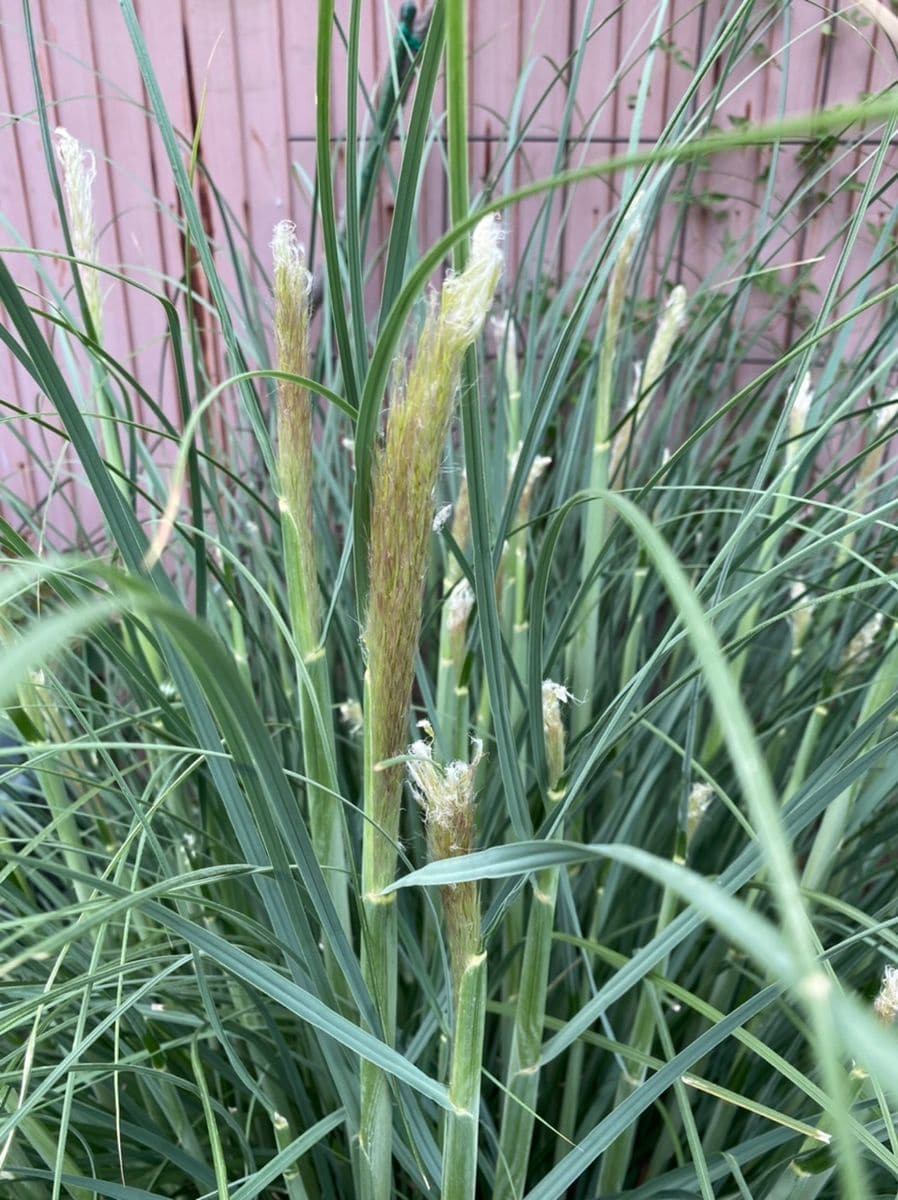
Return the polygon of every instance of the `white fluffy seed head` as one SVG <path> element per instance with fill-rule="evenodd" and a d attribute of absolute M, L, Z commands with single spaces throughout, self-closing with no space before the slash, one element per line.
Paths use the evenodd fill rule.
<path fill-rule="evenodd" d="M 363 710 L 358 700 L 351 698 L 338 704 L 339 719 L 348 727 L 349 734 L 353 735 L 358 734 L 363 729 Z"/>
<path fill-rule="evenodd" d="M 270 245 L 275 273 L 275 293 L 283 289 L 286 297 L 292 299 L 302 299 L 310 294 L 312 283 L 312 277 L 306 267 L 304 249 L 296 236 L 296 227 L 292 221 L 283 220 L 274 227 L 273 236 Z"/>
<path fill-rule="evenodd" d="M 691 787 L 687 806 L 687 827 L 686 831 L 687 843 L 691 842 L 713 800 L 715 793 L 713 788 L 704 781 L 695 781 Z"/>
<path fill-rule="evenodd" d="M 482 219 L 473 231 L 469 259 L 463 271 L 449 276 L 444 282 L 441 295 L 440 324 L 445 335 L 449 341 L 463 347 L 469 345 L 480 332 L 489 312 L 503 267 L 501 244 L 503 234 L 501 224 L 496 216 L 491 215 Z"/>
<path fill-rule="evenodd" d="M 886 1023 L 893 1024 L 898 1016 L 898 968 L 888 964 L 884 969 L 880 990 L 874 1002 L 874 1011 Z"/>
<path fill-rule="evenodd" d="M 474 826 L 474 780 L 482 755 L 482 744 L 478 739 L 473 742 L 473 755 L 470 763 L 456 760 L 444 765 L 434 762 L 431 743 L 420 739 L 409 747 L 407 769 L 413 792 L 424 812 L 432 858 L 437 859 L 468 851 L 472 847 Z"/>

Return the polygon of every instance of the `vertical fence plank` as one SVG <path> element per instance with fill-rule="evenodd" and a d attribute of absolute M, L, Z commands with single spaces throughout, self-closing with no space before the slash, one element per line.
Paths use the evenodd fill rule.
<path fill-rule="evenodd" d="M 209 88 L 201 155 L 225 203 L 248 237 L 240 253 L 260 258 L 255 283 L 266 273 L 271 227 L 284 215 L 296 220 L 302 240 L 311 240 L 314 166 L 314 73 L 317 5 L 311 0 L 136 0 L 139 17 L 172 119 L 189 147 L 204 80 Z M 97 153 L 96 194 L 103 261 L 175 296 L 184 283 L 184 245 L 180 209 L 162 144 L 145 110 L 146 99 L 116 0 L 92 0 L 88 7 L 33 0 L 44 80 L 54 116 Z M 516 5 L 471 5 L 472 189 L 512 187 L 550 174 L 568 84 L 563 65 L 580 38 L 591 0 L 522 0 Z M 753 11 L 758 40 L 733 74 L 714 121 L 722 128 L 859 97 L 893 82 L 895 50 L 884 31 L 853 7 L 827 12 L 807 0 L 777 11 Z M 745 267 L 745 248 L 756 235 L 771 151 L 763 149 L 720 157 L 694 174 L 684 218 L 674 203 L 661 213 L 642 284 L 643 294 L 663 300 L 658 270 L 692 288 L 711 271 L 719 284 Z M 627 149 L 634 101 L 655 25 L 656 3 L 629 0 L 617 6 L 594 5 L 573 124 L 569 166 L 596 162 Z M 0 152 L 7 167 L 0 180 L 3 239 L 53 251 L 62 249 L 33 112 L 33 92 L 18 0 L 0 0 L 0 99 L 6 111 L 21 117 L 0 126 Z M 725 5 L 672 0 L 656 58 L 641 139 L 650 146 L 681 98 Z M 106 341 L 172 416 L 176 410 L 171 369 L 161 352 L 162 322 L 154 302 L 119 284 L 107 284 Z M 802 271 L 797 260 L 821 256 L 809 273 L 811 285 L 825 288 L 835 264 L 837 231 L 850 219 L 857 192 L 845 189 L 823 219 L 808 220 L 814 201 L 770 234 L 760 263 L 787 290 Z M 592 260 L 624 179 L 618 175 L 580 184 L 555 200 L 546 269 L 564 277 Z M 388 63 L 400 0 L 379 0 L 363 6 L 360 73 L 373 104 Z M 50 483 L 25 477 L 20 423 L 0 425 L 0 474 L 8 490 L 37 505 Z M 429 245 L 445 230 L 447 215 L 438 141 L 425 174 L 417 235 Z M 347 55 L 338 36 L 332 95 L 338 201 L 344 202 Z M 521 281 L 534 264 L 523 252 L 542 201 L 534 199 L 508 214 L 509 256 Z M 14 275 L 36 292 L 71 288 L 66 265 L 44 259 L 39 268 L 24 255 L 13 262 Z M 797 145 L 783 147 L 773 189 L 773 215 L 808 174 L 809 160 Z M 862 183 L 872 147 L 830 147 L 823 187 L 849 176 Z M 808 315 L 799 302 L 788 308 L 753 355 L 771 354 L 803 329 Z M 502 175 L 509 115 L 519 86 L 528 143 L 505 179 Z M 36 387 L 4 356 L 7 400 L 33 411 L 41 410 Z M 224 240 L 224 223 L 212 204 L 208 221 L 224 283 L 236 295 L 237 281 Z M 385 179 L 374 213 L 372 243 L 382 244 L 391 218 L 391 188 Z M 781 302 L 773 287 L 755 288 L 749 315 L 759 322 Z M 890 191 L 878 200 L 862 244 L 868 250 L 891 204 Z M 213 379 L 221 375 L 220 342 L 211 330 L 206 354 Z M 79 489 L 76 476 L 52 511 L 61 524 Z M 58 461 L 61 442 L 33 431 L 49 463 Z M 360 134 L 370 133 L 370 111 L 360 94 Z M 365 291 L 372 302 L 380 287 L 379 266 Z M 340 0 L 339 13 L 345 31 L 350 0 Z M 710 95 L 713 77 L 702 86 L 699 103 Z M 789 58 L 788 83 L 781 97 L 785 57 Z M 562 201 L 569 219 L 558 234 Z M 792 31 L 785 46 L 785 11 Z M 445 106 L 438 90 L 435 117 Z"/>

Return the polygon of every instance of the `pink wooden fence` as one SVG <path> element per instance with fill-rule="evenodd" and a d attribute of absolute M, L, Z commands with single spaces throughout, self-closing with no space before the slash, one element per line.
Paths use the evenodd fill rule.
<path fill-rule="evenodd" d="M 169 110 L 179 131 L 192 132 L 204 86 L 207 94 L 201 156 L 230 208 L 248 232 L 251 246 L 264 259 L 274 222 L 287 216 L 308 229 L 314 157 L 315 0 L 139 0 L 136 6 Z M 55 124 L 64 125 L 97 154 L 96 200 L 102 261 L 155 290 L 184 272 L 175 188 L 116 0 L 32 0 L 42 78 Z M 515 182 L 549 174 L 565 92 L 556 72 L 577 42 L 589 0 L 518 0 L 517 4 L 476 1 L 471 5 L 473 159 L 474 183 L 489 177 L 503 151 L 501 135 L 519 81 L 526 72 L 525 114 L 554 79 L 555 84 L 527 132 L 527 148 L 515 166 Z M 0 244 L 60 252 L 63 246 L 43 163 L 20 0 L 0 0 L 0 232 Z M 856 97 L 893 81 L 895 56 L 887 36 L 875 23 L 836 18 L 811 0 L 790 4 L 791 37 L 786 110 L 796 113 Z M 571 166 L 621 151 L 630 133 L 631 103 L 657 12 L 654 0 L 629 0 L 618 8 L 599 3 L 578 95 Z M 679 269 L 688 287 L 719 257 L 723 233 L 744 230 L 754 215 L 766 151 L 720 157 L 699 184 L 729 197 L 723 225 L 696 203 L 681 240 Z M 0 477 L 6 488 L 5 513 L 36 507 L 67 473 L 61 443 L 8 410 L 0 410 Z M 159 365 L 162 322 L 155 302 L 135 289 L 109 282 L 106 286 L 104 337 L 112 354 L 130 361 L 140 381 L 172 411 L 171 382 Z M 658 55 L 643 138 L 652 141 L 690 80 L 690 68 L 719 17 L 718 0 L 670 0 L 665 38 L 678 50 Z M 765 41 L 774 61 L 751 63 L 719 117 L 759 120 L 777 113 L 785 32 L 781 20 Z M 582 183 L 570 197 L 572 213 L 556 259 L 560 274 L 569 271 L 595 222 L 610 209 L 615 180 Z M 365 4 L 361 71 L 367 87 L 374 89 L 388 61 L 397 0 Z M 66 265 L 47 258 L 36 260 L 11 253 L 13 274 L 39 298 L 69 286 Z M 48 408 L 32 381 L 0 352 L 0 401 L 32 414 Z M 435 160 L 425 185 L 420 234 L 429 243 L 446 227 L 443 182 Z M 824 245 L 831 225 L 815 224 L 788 251 L 786 258 L 811 257 Z M 510 251 L 517 256 L 537 202 L 523 205 L 510 221 Z M 345 93 L 338 62 L 333 98 L 335 136 L 345 127 Z M 382 188 L 375 217 L 381 232 L 389 225 L 390 192 Z M 23 451 L 20 437 L 41 438 L 45 451 L 37 465 Z M 617 66 L 626 73 L 609 103 L 602 105 Z M 75 509 L 82 499 L 76 474 L 66 485 Z M 668 230 L 661 223 L 654 251 L 663 257 Z M 825 259 L 818 269 L 823 283 L 833 265 Z M 138 404 L 137 419 L 154 423 Z"/>

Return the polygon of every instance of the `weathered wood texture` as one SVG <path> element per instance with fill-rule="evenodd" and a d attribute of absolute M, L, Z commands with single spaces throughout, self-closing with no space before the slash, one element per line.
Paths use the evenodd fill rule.
<path fill-rule="evenodd" d="M 188 139 L 195 127 L 203 88 L 207 94 L 201 156 L 225 203 L 248 233 L 250 248 L 264 260 L 273 224 L 285 216 L 308 230 L 314 168 L 316 3 L 312 0 L 138 0 L 136 6 L 173 121 Z M 471 5 L 473 184 L 494 176 L 506 150 L 502 135 L 522 79 L 527 145 L 504 180 L 509 186 L 552 173 L 568 78 L 563 68 L 590 11 L 596 13 L 570 131 L 570 166 L 607 157 L 626 148 L 643 55 L 655 35 L 656 5 L 650 0 L 590 7 L 588 0 L 532 0 L 486 4 Z M 97 155 L 95 192 L 102 262 L 154 290 L 182 277 L 184 252 L 175 189 L 116 0 L 32 0 L 42 76 L 54 123 L 64 125 Z M 834 18 L 810 0 L 799 0 L 772 24 L 763 49 L 724 103 L 721 116 L 755 120 L 857 97 L 893 81 L 895 53 L 880 28 Z M 20 0 L 0 0 L 0 237 L 5 246 L 30 246 L 51 254 L 63 249 L 40 144 Z M 694 189 L 717 198 L 690 206 L 684 227 L 664 215 L 652 248 L 656 261 L 690 287 L 719 259 L 724 237 L 747 231 L 756 217 L 767 151 L 721 157 L 697 175 Z M 77 509 L 84 499 L 76 470 L 69 479 L 64 442 L 7 408 L 0 431 L 0 467 L 5 511 L 39 510 L 47 493 L 65 486 L 63 501 Z M 105 282 L 105 341 L 111 353 L 132 363 L 135 374 L 171 415 L 175 410 L 170 367 L 160 349 L 163 326 L 158 305 L 146 295 L 111 279 Z M 663 37 L 677 49 L 658 53 L 641 140 L 652 143 L 690 81 L 691 69 L 720 13 L 712 1 L 670 0 Z M 565 195 L 571 212 L 550 250 L 559 279 L 574 271 L 591 234 L 615 201 L 619 176 L 585 182 Z M 834 208 L 782 244 L 778 262 L 823 255 L 815 280 L 825 287 L 835 265 L 827 244 L 853 197 L 847 190 Z M 374 0 L 364 7 L 361 73 L 370 92 L 387 66 L 397 3 Z M 15 276 L 44 303 L 54 287 L 68 296 L 68 267 L 55 259 L 8 255 Z M 418 234 L 430 242 L 446 227 L 446 202 L 437 149 L 427 172 Z M 31 413 L 48 410 L 29 377 L 0 351 L 0 401 Z M 539 202 L 534 199 L 509 216 L 509 251 L 527 272 L 526 240 Z M 333 97 L 333 132 L 339 165 L 346 110 L 344 54 L 338 45 Z M 783 195 L 797 176 L 797 151 L 784 150 L 775 187 Z M 374 213 L 375 234 L 389 228 L 391 194 L 383 187 Z M 860 153 L 832 160 L 838 177 L 859 166 Z M 155 420 L 138 398 L 134 418 L 153 429 Z M 223 248 L 218 257 L 227 284 L 236 283 Z M 205 350 L 212 373 L 219 350 L 211 335 Z M 44 447 L 37 459 L 22 450 L 23 437 Z M 213 205 L 208 214 L 214 238 L 223 234 Z"/>

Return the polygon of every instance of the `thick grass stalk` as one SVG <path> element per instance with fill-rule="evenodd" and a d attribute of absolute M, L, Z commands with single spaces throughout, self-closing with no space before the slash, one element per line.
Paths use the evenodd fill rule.
<path fill-rule="evenodd" d="M 65 775 L 54 771 L 41 771 L 37 777 L 52 820 L 61 849 L 63 860 L 72 871 L 89 877 L 93 872 L 84 850 L 84 843 L 66 790 Z M 19 702 L 37 737 L 46 744 L 56 740 L 63 746 L 69 738 L 64 721 L 58 712 L 53 698 L 44 681 L 43 672 L 37 672 L 17 689 Z M 72 884 L 73 890 L 79 902 L 86 902 L 92 893 L 89 884 L 75 878 Z"/>
<path fill-rule="evenodd" d="M 865 781 L 863 777 L 838 795 L 827 808 L 811 848 L 802 876 L 802 886 L 809 890 L 816 891 L 825 887 L 837 863 L 839 850 L 857 797 Z M 898 675 L 898 635 L 893 627 L 879 666 L 865 693 L 858 720 L 861 725 L 894 694 Z M 860 648 L 855 650 L 855 656 L 868 657 L 872 647 L 872 641 L 882 620 L 879 613 L 860 632 L 855 640 Z M 870 745 L 875 744 L 878 734 L 871 739 Z M 867 636 L 871 642 L 865 644 Z M 865 633 L 869 628 L 872 634 Z"/>
<path fill-rule="evenodd" d="M 618 1081 L 614 1104 L 615 1109 L 642 1084 L 646 1075 L 645 1057 L 651 1052 L 656 1030 L 657 1012 L 655 985 L 644 980 L 636 1013 L 627 1043 L 634 1056 L 623 1053 L 624 1071 Z M 631 1122 L 617 1139 L 611 1144 L 603 1157 L 599 1177 L 599 1195 L 612 1195 L 622 1190 L 634 1151 L 636 1122 Z M 689 847 L 713 798 L 713 791 L 704 781 L 692 784 L 685 811 L 685 820 L 678 832 L 672 861 L 681 864 L 685 862 Z M 656 922 L 655 936 L 662 934 L 676 914 L 677 896 L 665 886 Z M 667 956 L 658 964 L 657 971 L 662 975 L 667 969 Z"/>
<path fill-rule="evenodd" d="M 645 413 L 640 411 L 644 401 L 649 405 L 653 401 L 658 384 L 664 374 L 673 348 L 684 327 L 688 296 L 685 288 L 679 283 L 672 290 L 659 321 L 644 364 L 635 368 L 634 400 L 630 419 L 618 433 L 612 451 L 612 480 L 617 480 L 618 464 L 625 463 L 630 454 L 638 426 Z M 638 604 L 647 573 L 645 566 L 639 566 L 634 570 L 631 582 L 626 639 L 620 681 L 621 689 L 627 685 L 635 672 L 642 635 L 643 617 Z M 620 480 L 614 484 L 620 488 Z"/>
<path fill-rule="evenodd" d="M 487 955 L 482 949 L 469 954 L 460 975 L 455 1007 L 455 1024 L 452 1049 L 449 1088 L 453 1111 L 446 1116 L 443 1153 L 441 1194 L 444 1200 L 474 1200 L 476 1192 L 480 1093 L 487 987 Z"/>
<path fill-rule="evenodd" d="M 614 373 L 617 346 L 630 268 L 640 226 L 636 220 L 623 238 L 610 280 L 596 388 L 593 439 L 588 486 L 590 490 L 605 490 L 609 484 L 612 446 L 611 438 Z M 582 598 L 583 619 L 570 645 L 568 672 L 573 682 L 573 692 L 582 702 L 572 717 L 572 731 L 575 736 L 583 732 L 588 725 L 593 706 L 596 674 L 596 654 L 600 617 L 600 582 L 595 580 Z M 604 546 L 607 534 L 608 520 L 604 505 L 597 501 L 586 506 L 581 573 L 583 580 L 590 574 Z"/>
<path fill-rule="evenodd" d="M 451 967 L 454 1020 L 450 1065 L 450 1097 L 453 1107 L 446 1115 L 442 1161 L 442 1200 L 475 1200 L 477 1172 L 480 1084 L 486 1003 L 487 959 L 482 945 L 479 886 L 472 881 L 443 887 L 441 892 Z M 434 763 L 430 745 L 419 740 L 411 747 L 408 768 L 414 793 L 424 811 L 431 860 L 439 860 L 470 852 L 475 844 L 474 782 L 482 750 L 478 742 L 471 762 L 457 760 L 444 767 Z"/>
<path fill-rule="evenodd" d="M 295 1162 L 284 1170 L 282 1179 L 289 1200 L 309 1200 L 309 1194 L 303 1183 L 299 1167 Z M 287 1119 L 279 1113 L 275 1112 L 272 1116 L 272 1126 L 274 1131 L 277 1148 L 279 1152 L 286 1150 L 294 1138 L 293 1132 Z"/>
<path fill-rule="evenodd" d="M 509 637 L 514 665 L 521 678 L 526 676 L 529 627 L 527 597 L 527 569 L 528 549 L 530 537 L 528 525 L 534 491 L 539 479 L 551 464 L 551 457 L 538 455 L 533 461 L 521 497 L 515 521 L 517 527 L 508 540 L 503 558 L 503 570 L 508 576 L 506 584 L 509 614 Z M 513 722 L 518 722 L 524 708 L 517 690 L 513 688 L 510 698 L 510 709 Z"/>
<path fill-rule="evenodd" d="M 394 1040 L 397 951 L 395 895 L 381 896 L 395 874 L 402 786 L 401 767 L 379 767 L 386 760 L 397 758 L 404 751 L 422 609 L 422 587 L 433 518 L 433 495 L 464 355 L 482 329 L 502 269 L 498 225 L 489 216 L 474 231 L 471 256 L 465 272 L 446 278 L 439 299 L 432 301 L 407 381 L 399 369 L 395 374 L 384 447 L 375 462 L 369 562 L 369 602 L 364 639 L 366 651 L 364 810 L 362 885 L 365 922 L 362 962 L 364 976 L 379 1007 L 386 1041 Z M 392 1194 L 390 1171 L 392 1114 L 385 1076 L 367 1064 L 362 1067 L 361 1149 L 366 1185 L 373 1200 L 384 1200 Z"/>
<path fill-rule="evenodd" d="M 785 473 L 775 496 L 769 521 L 774 531 L 761 548 L 757 564 L 757 578 L 761 579 L 776 559 L 785 531 L 784 527 L 776 528 L 791 503 L 800 462 L 801 447 L 800 441 L 806 430 L 814 395 L 810 372 L 806 372 L 793 387 L 788 421 L 789 439 L 785 453 Z M 759 620 L 764 599 L 760 595 L 751 602 L 739 621 L 736 634 L 737 643 L 749 638 Z M 703 761 L 711 761 L 722 744 L 722 733 L 716 720 L 709 730 L 701 755 Z M 747 644 L 733 660 L 732 668 L 737 684 L 741 681 L 748 658 L 749 650 Z"/>
<path fill-rule="evenodd" d="M 321 606 L 315 553 L 312 498 L 313 476 L 312 414 L 308 392 L 301 384 L 282 379 L 278 381 L 278 464 L 284 560 L 292 631 L 301 660 L 297 681 L 311 832 L 317 857 L 327 875 L 328 886 L 345 931 L 351 931 L 344 818 L 338 797 L 330 685 L 325 651 L 321 643 Z M 275 329 L 279 370 L 308 378 L 310 363 L 308 333 L 311 281 L 292 223 L 282 222 L 275 229 L 272 244 L 274 267 Z"/>
<path fill-rule="evenodd" d="M 821 1146 L 819 1139 L 805 1138 L 798 1153 L 785 1168 L 771 1190 L 771 1200 L 815 1200 L 828 1185 L 836 1171 L 832 1151 L 828 1144 Z M 885 1026 L 892 1026 L 898 1016 L 898 970 L 893 966 L 885 966 L 880 990 L 873 1004 L 874 1011 Z M 852 1105 L 863 1098 L 869 1087 L 869 1074 L 858 1064 L 850 1073 L 848 1099 Z M 829 1122 L 825 1113 L 821 1121 L 821 1130 L 827 1134 Z"/>
<path fill-rule="evenodd" d="M 530 1156 L 539 1083 L 538 1065 L 541 1052 L 559 875 L 557 867 L 537 872 L 534 883 L 525 941 L 504 1098 L 494 1200 L 518 1200 L 524 1193 Z M 543 720 L 549 787 L 545 807 L 549 812 L 564 797 L 559 785 L 564 771 L 565 739 L 560 706 L 570 698 L 567 690 L 550 680 L 543 682 Z"/>

